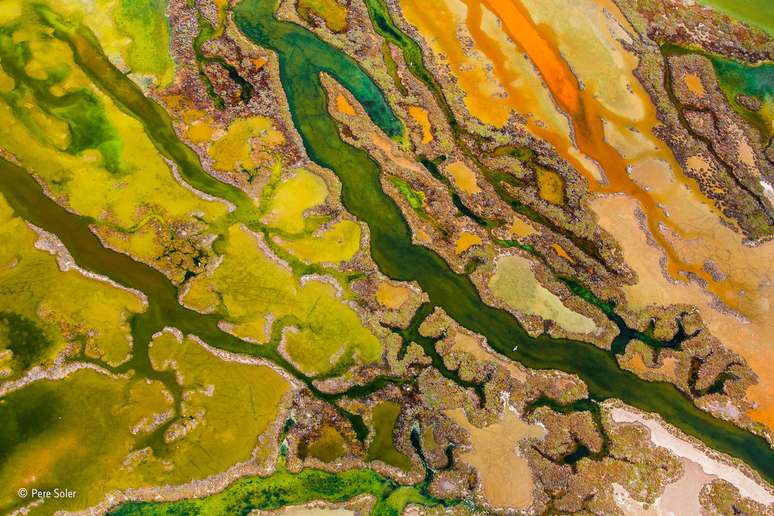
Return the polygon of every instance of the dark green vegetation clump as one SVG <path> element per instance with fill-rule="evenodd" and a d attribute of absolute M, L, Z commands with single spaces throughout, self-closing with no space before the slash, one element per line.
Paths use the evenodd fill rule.
<path fill-rule="evenodd" d="M 45 357 L 52 344 L 41 329 L 32 321 L 27 318 L 12 312 L 0 311 L 0 348 L 10 349 L 13 354 L 15 369 L 24 370 L 37 363 Z"/>

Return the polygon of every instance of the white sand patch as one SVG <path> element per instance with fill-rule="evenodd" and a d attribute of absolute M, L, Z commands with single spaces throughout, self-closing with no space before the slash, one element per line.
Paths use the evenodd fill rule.
<path fill-rule="evenodd" d="M 769 202 L 774 207 L 774 187 L 768 182 L 764 180 L 760 180 L 760 184 L 763 189 L 764 196 Z"/>
<path fill-rule="evenodd" d="M 712 457 L 698 446 L 671 433 L 664 424 L 625 408 L 616 407 L 611 410 L 611 418 L 618 423 L 636 423 L 645 426 L 650 434 L 650 438 L 654 445 L 669 449 L 673 454 L 685 460 L 686 471 L 682 478 L 672 485 L 680 484 L 682 480 L 689 476 L 698 479 L 705 476 L 714 477 L 725 480 L 738 488 L 742 496 L 746 497 L 765 505 L 774 504 L 774 495 L 759 481 L 749 476 L 738 468 Z M 701 469 L 704 475 L 695 475 L 690 462 L 696 463 Z M 682 490 L 689 486 L 677 486 Z M 665 495 L 670 490 L 668 486 Z"/>

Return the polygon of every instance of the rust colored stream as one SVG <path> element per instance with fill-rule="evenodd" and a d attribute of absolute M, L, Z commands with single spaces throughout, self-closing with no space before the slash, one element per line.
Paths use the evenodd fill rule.
<path fill-rule="evenodd" d="M 685 237 L 685 233 L 669 219 L 654 196 L 636 183 L 629 175 L 626 162 L 615 148 L 605 140 L 603 118 L 624 127 L 633 123 L 624 119 L 607 109 L 594 97 L 592 88 L 581 89 L 578 80 L 560 54 L 549 27 L 537 26 L 518 0 L 463 0 L 468 9 L 467 28 L 476 42 L 476 46 L 493 62 L 495 76 L 516 103 L 522 107 L 522 112 L 529 112 L 530 99 L 511 85 L 514 78 L 504 64 L 507 58 L 494 40 L 481 29 L 482 4 L 500 19 L 505 32 L 527 55 L 538 71 L 557 105 L 569 118 L 577 148 L 602 168 L 607 182 L 599 182 L 571 152 L 572 143 L 559 135 L 530 123 L 530 128 L 537 136 L 550 142 L 564 158 L 585 175 L 590 191 L 601 193 L 622 193 L 637 200 L 645 215 L 649 232 L 666 254 L 669 275 L 674 279 L 686 281 L 681 272 L 691 273 L 706 282 L 708 288 L 729 306 L 734 306 L 735 293 L 740 287 L 727 279 L 722 285 L 703 269 L 703 264 L 689 263 L 680 258 L 659 227 L 664 226 L 676 234 Z M 671 151 L 665 149 L 657 155 L 669 163 L 678 180 L 696 193 L 719 215 L 718 210 L 701 193 L 694 181 L 684 176 Z M 646 97 L 646 105 L 651 106 L 650 100 L 644 92 L 638 92 L 640 97 Z M 650 117 L 655 117 L 650 106 Z"/>

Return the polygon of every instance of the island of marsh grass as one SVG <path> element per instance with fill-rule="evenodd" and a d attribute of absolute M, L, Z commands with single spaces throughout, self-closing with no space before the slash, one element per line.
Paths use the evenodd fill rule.
<path fill-rule="evenodd" d="M 116 364 L 125 360 L 130 352 L 128 316 L 143 310 L 141 301 L 137 296 L 97 280 L 91 279 L 74 270 L 64 272 L 60 271 L 56 258 L 46 251 L 34 248 L 39 236 L 13 213 L 4 198 L 0 195 L 0 265 L 0 372 L 4 371 L 5 379 L 14 379 L 33 366 L 47 364 L 70 343 L 78 343 L 88 355 Z"/>
<path fill-rule="evenodd" d="M 337 359 L 355 356 L 364 363 L 380 360 L 382 347 L 378 339 L 365 328 L 357 313 L 337 297 L 336 289 L 328 283 L 315 279 L 301 283 L 288 268 L 260 244 L 262 239 L 242 226 L 231 226 L 221 244 L 224 260 L 215 270 L 192 279 L 183 301 L 196 309 L 209 311 L 215 309 L 228 322 L 235 325 L 233 332 L 260 342 L 267 342 L 271 335 L 265 331 L 267 317 L 271 316 L 275 325 L 292 326 L 295 331 L 285 331 L 284 350 L 299 369 L 307 375 L 316 375 L 331 371 L 337 364 Z"/>
<path fill-rule="evenodd" d="M 732 109 L 743 118 L 760 133 L 762 144 L 766 145 L 774 133 L 774 62 L 763 62 L 753 65 L 708 52 L 694 47 L 683 47 L 670 43 L 663 43 L 661 47 L 662 53 L 666 56 L 690 54 L 697 54 L 705 57 L 710 60 L 721 90 Z M 740 95 L 755 98 L 760 104 L 760 109 L 752 111 L 739 101 Z"/>
<path fill-rule="evenodd" d="M 554 321 L 567 331 L 578 333 L 588 333 L 594 331 L 596 326 L 593 320 L 568 308 L 558 296 L 541 285 L 531 268 L 529 260 L 517 255 L 506 255 L 498 259 L 495 272 L 489 280 L 488 285 L 494 295 L 508 306 L 512 307 L 520 312 L 537 315 L 543 319 Z"/>
<path fill-rule="evenodd" d="M 174 370 L 182 380 L 183 398 L 180 416 L 167 427 L 160 427 L 167 435 L 166 442 L 158 437 L 154 417 L 164 421 L 172 418 L 174 407 L 169 393 L 161 383 L 128 377 L 114 377 L 85 368 L 57 381 L 38 381 L 5 397 L 0 409 L 0 509 L 4 513 L 25 504 L 15 493 L 21 487 L 31 487 L 30 479 L 35 478 L 35 487 L 65 486 L 79 492 L 76 499 L 51 499 L 33 509 L 32 514 L 49 514 L 60 509 L 83 509 L 100 502 L 109 490 L 183 483 L 213 475 L 251 458 L 257 446 L 256 460 L 268 460 L 272 446 L 259 446 L 258 438 L 269 429 L 290 386 L 286 380 L 269 367 L 224 361 L 188 338 L 180 342 L 167 331 L 153 341 L 150 351 L 152 363 L 160 370 Z M 270 443 L 277 437 L 273 435 L 261 442 Z"/>

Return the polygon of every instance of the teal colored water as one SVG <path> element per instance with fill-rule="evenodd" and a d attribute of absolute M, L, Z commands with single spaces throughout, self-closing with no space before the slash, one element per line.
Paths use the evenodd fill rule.
<path fill-rule="evenodd" d="M 774 96 L 774 63 L 764 63 L 754 66 L 746 65 L 730 59 L 724 59 L 718 56 L 709 56 L 719 80 L 723 86 L 737 93 L 771 100 Z"/>
<path fill-rule="evenodd" d="M 730 106 L 741 116 L 757 129 L 762 136 L 761 143 L 766 147 L 774 129 L 772 125 L 772 115 L 774 111 L 774 63 L 768 62 L 752 66 L 711 54 L 707 54 L 712 64 L 722 90 Z M 758 111 L 751 111 L 737 101 L 739 95 L 743 95 L 758 98 L 764 106 Z"/>

